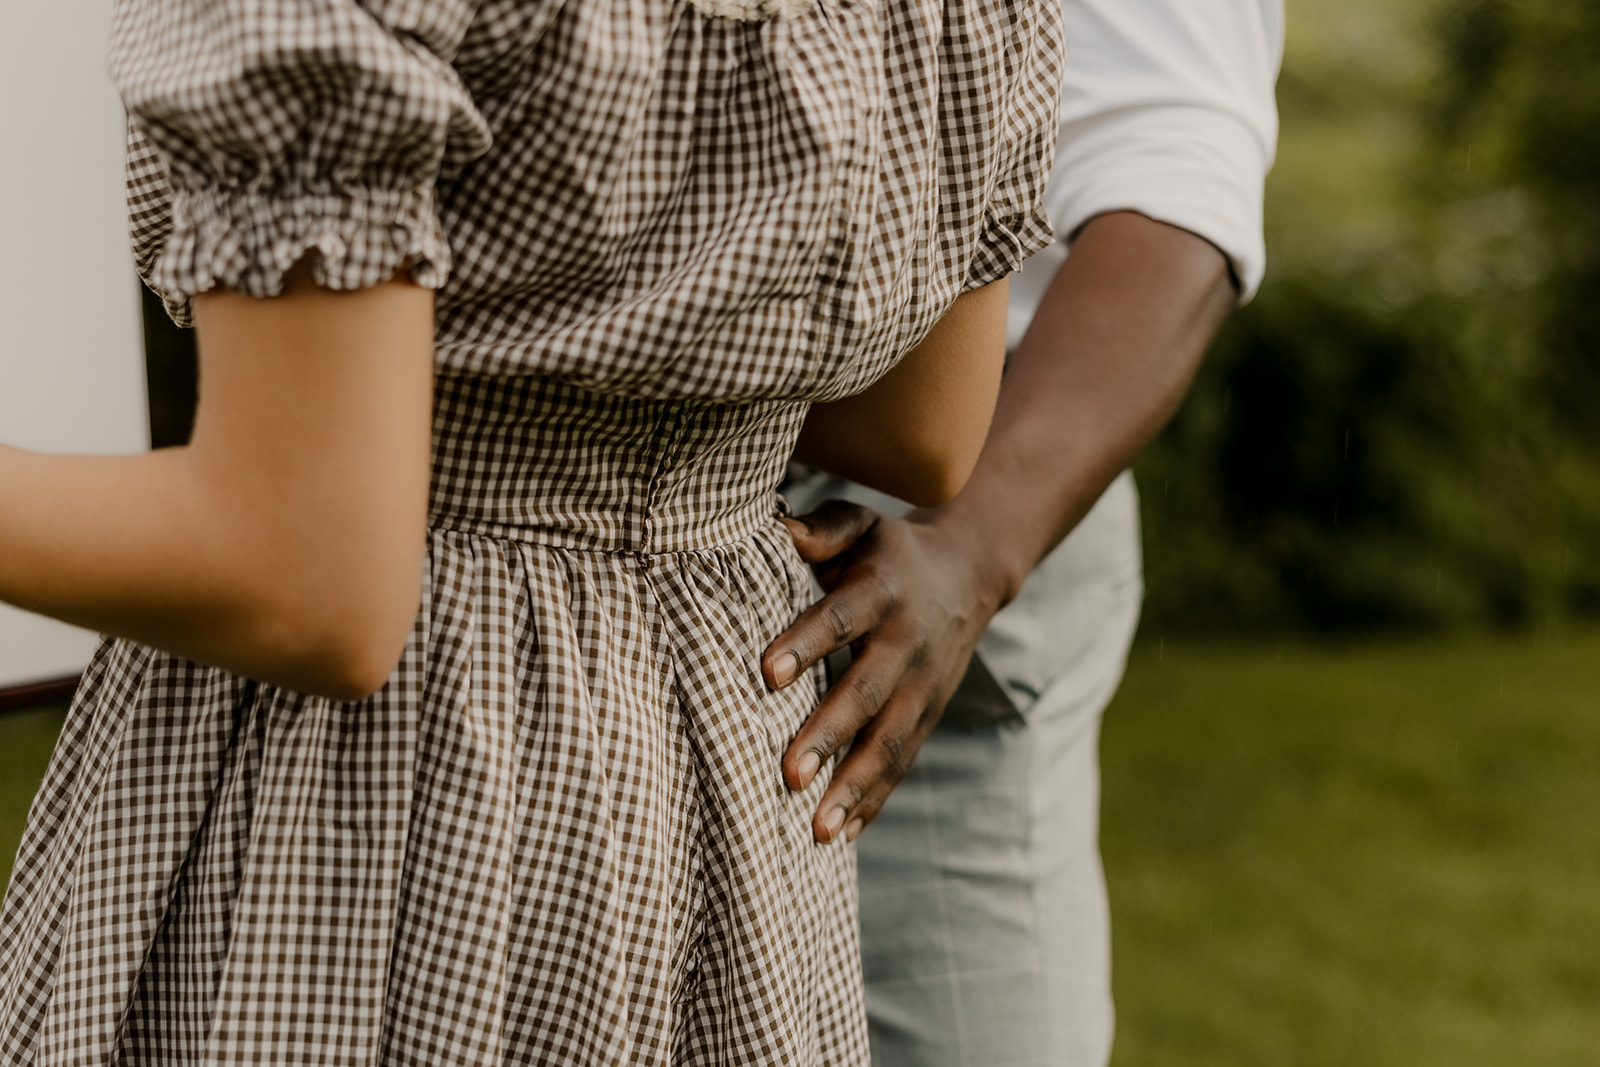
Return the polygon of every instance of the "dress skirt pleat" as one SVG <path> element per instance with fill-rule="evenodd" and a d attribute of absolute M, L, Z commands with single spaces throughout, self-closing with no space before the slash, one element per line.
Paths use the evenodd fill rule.
<path fill-rule="evenodd" d="M 390 684 L 363 703 L 338 703 L 236 678 L 120 641 L 104 643 L 78 696 L 33 815 L 0 933 L 0 974 L 11 1031 L 0 1038 L 10 1064 L 170 1067 L 313 1063 L 330 1067 L 437 1067 L 441 1064 L 865 1064 L 851 849 L 813 843 L 809 821 L 827 777 L 794 795 L 781 782 L 780 754 L 818 697 L 815 683 L 769 693 L 756 668 L 763 648 L 811 596 L 770 492 L 734 517 L 749 530 L 711 545 L 646 552 L 573 547 L 570 535 L 484 533 L 470 518 L 437 522 L 430 536 L 423 612 Z M 726 451 L 719 425 L 750 423 L 700 407 L 697 451 Z M 793 414 L 774 409 L 782 433 Z"/>

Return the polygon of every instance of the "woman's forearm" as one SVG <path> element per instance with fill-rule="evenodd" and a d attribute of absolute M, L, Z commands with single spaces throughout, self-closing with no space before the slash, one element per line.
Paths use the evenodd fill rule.
<path fill-rule="evenodd" d="M 345 699 L 358 698 L 381 684 L 390 664 L 375 661 L 363 636 L 380 624 L 344 576 L 331 573 L 313 546 L 298 543 L 226 488 L 207 484 L 187 449 L 171 449 L 135 456 L 54 456 L 0 448 L 0 599 L 31 611 L 287 687 Z"/>
<path fill-rule="evenodd" d="M 342 699 L 363 697 L 386 679 L 415 618 L 425 531 L 431 391 L 432 293 L 394 282 L 362 293 L 334 294 L 300 288 L 274 301 L 223 293 L 197 298 L 202 392 L 194 439 L 187 447 L 128 457 L 54 456 L 0 448 L 0 598 L 29 610 L 287 687 Z"/>
<path fill-rule="evenodd" d="M 261 644 L 249 631 L 272 627 L 266 585 L 246 562 L 251 546 L 225 524 L 226 508 L 210 502 L 186 448 L 132 456 L 56 456 L 0 448 L 0 598 L 23 608 L 95 630 L 115 634 L 215 663 L 236 663 L 244 650 Z"/>
<path fill-rule="evenodd" d="M 927 506 L 946 502 L 962 488 L 978 459 L 993 414 L 1003 368 L 1008 283 L 1003 281 L 961 295 L 924 339 L 878 382 L 861 394 L 812 408 L 794 452 L 798 461 L 840 475 L 915 504 Z"/>

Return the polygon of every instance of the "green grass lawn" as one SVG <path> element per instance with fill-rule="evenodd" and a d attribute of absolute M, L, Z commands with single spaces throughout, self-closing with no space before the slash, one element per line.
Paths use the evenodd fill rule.
<path fill-rule="evenodd" d="M 1224 1064 L 1234 1067 L 1460 1067 L 1600 1063 L 1600 634 L 1521 642 L 1474 640 L 1342 650 L 1142 647 L 1106 724 L 1103 836 L 1116 926 L 1115 982 L 1119 1005 L 1118 1067 Z"/>
<path fill-rule="evenodd" d="M 1105 787 L 1104 841 L 1116 923 L 1117 1067 L 1224 1065 L 1231 1067 L 1539 1067 L 1600 1062 L 1600 637 L 1599 633 L 1528 642 L 1463 640 L 1333 650 L 1143 646 L 1107 722 L 1104 739 Z M 0 870 L 6 871 L 59 715 L 44 713 L 0 719 Z"/>
<path fill-rule="evenodd" d="M 41 779 L 62 720 L 62 710 L 50 710 L 0 716 L 0 886 L 8 881 L 30 803 Z"/>

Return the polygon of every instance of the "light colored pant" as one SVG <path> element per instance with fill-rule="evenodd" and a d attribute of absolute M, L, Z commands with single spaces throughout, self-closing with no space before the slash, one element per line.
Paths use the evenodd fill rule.
<path fill-rule="evenodd" d="M 1142 596 L 1137 500 L 1131 477 L 1120 478 L 1061 547 L 1034 570 L 1017 601 L 996 617 L 969 674 L 909 773 L 858 843 L 863 954 L 874 1067 L 1105 1067 L 1112 1041 L 1109 916 L 1098 844 L 1099 798 L 1098 738 L 1102 713 L 1120 683 Z M 802 511 L 828 495 L 846 496 L 893 514 L 905 506 L 850 484 L 823 478 L 791 485 L 790 500 Z"/>
<path fill-rule="evenodd" d="M 1017 1067 L 1103 1067 L 1110 1053 L 1113 1018 L 1110 990 L 1109 919 L 1098 845 L 1100 713 L 1115 691 L 1139 606 L 1135 594 L 1106 625 L 1088 660 L 1063 676 L 1027 710 L 995 721 L 993 698 L 981 693 L 959 694 L 948 724 L 935 732 L 904 781 L 859 843 L 863 948 L 873 1060 L 878 1067 L 1013 1065 Z"/>

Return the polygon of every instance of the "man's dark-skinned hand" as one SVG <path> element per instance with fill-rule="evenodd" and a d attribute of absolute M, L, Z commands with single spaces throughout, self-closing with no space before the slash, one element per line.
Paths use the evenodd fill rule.
<path fill-rule="evenodd" d="M 783 759 L 783 775 L 791 789 L 805 788 L 823 762 L 856 738 L 819 804 L 812 826 L 817 841 L 829 842 L 842 831 L 852 840 L 872 821 L 936 724 L 994 613 L 1011 600 L 1032 568 L 1074 527 L 1177 408 L 1211 338 L 1237 300 L 1223 255 L 1200 237 L 1127 211 L 1098 216 L 1082 228 L 1007 369 L 993 423 L 971 480 L 950 503 L 895 519 L 837 500 L 788 523 L 801 557 L 814 566 L 826 594 L 766 649 L 761 666 L 768 685 L 781 689 L 838 648 L 852 647 L 856 658 L 793 740 Z"/>
<path fill-rule="evenodd" d="M 859 776 L 837 776 L 827 796 L 845 801 L 824 806 L 813 827 L 819 841 L 831 840 L 842 827 L 852 840 L 871 821 L 938 720 L 998 605 L 996 578 L 983 570 L 988 558 L 979 546 L 963 541 L 964 528 L 938 524 L 936 508 L 895 519 L 845 501 L 828 501 L 807 517 L 786 520 L 801 557 L 814 565 L 827 596 L 805 612 L 764 658 L 768 684 L 780 685 L 836 649 L 857 642 L 858 656 L 829 692 L 826 705 L 803 726 L 784 761 L 784 775 L 791 788 L 804 788 L 823 761 L 855 736 L 850 762 Z"/>

